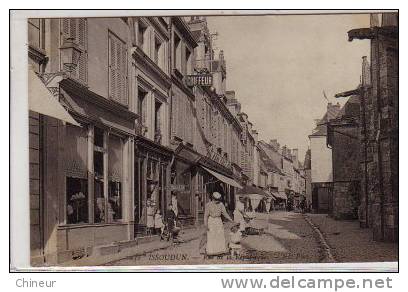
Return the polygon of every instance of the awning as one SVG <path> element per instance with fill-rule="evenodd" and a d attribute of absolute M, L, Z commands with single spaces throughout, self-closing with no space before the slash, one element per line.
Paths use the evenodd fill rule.
<path fill-rule="evenodd" d="M 242 188 L 242 189 L 237 192 L 238 195 L 244 195 L 257 194 L 262 196 L 263 197 L 267 197 L 268 195 L 264 190 L 258 187 L 253 186 L 249 185 L 247 185 Z"/>
<path fill-rule="evenodd" d="M 234 187 L 236 187 L 240 189 L 242 189 L 242 186 L 237 182 L 233 179 L 225 176 L 221 174 L 211 170 L 203 166 L 202 165 L 203 169 L 204 169 L 211 174 L 216 178 L 221 181 Z"/>
<path fill-rule="evenodd" d="M 272 195 L 276 197 L 277 198 L 284 199 L 282 200 L 287 200 L 287 195 L 283 193 L 277 192 L 272 192 Z"/>
<path fill-rule="evenodd" d="M 28 90 L 29 110 L 45 115 L 56 118 L 63 121 L 67 122 L 73 125 L 80 126 L 68 112 L 51 93 L 40 79 L 33 70 L 29 67 L 28 74 Z"/>

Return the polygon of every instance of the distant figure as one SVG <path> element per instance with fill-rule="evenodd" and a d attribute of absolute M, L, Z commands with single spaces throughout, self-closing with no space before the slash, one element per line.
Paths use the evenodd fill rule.
<path fill-rule="evenodd" d="M 167 210 L 165 215 L 165 219 L 167 231 L 167 240 L 168 242 L 171 238 L 173 241 L 174 237 L 175 223 L 177 217 L 176 216 L 174 212 L 174 209 L 171 203 L 170 203 Z"/>
<path fill-rule="evenodd" d="M 239 224 L 239 230 L 242 232 L 244 232 L 247 226 L 246 222 L 244 218 L 246 216 L 245 203 L 245 198 L 243 197 L 239 197 L 236 203 L 235 209 L 233 213 L 234 218 L 234 222 Z"/>
<path fill-rule="evenodd" d="M 154 226 L 156 234 L 160 234 L 162 236 L 164 229 L 163 219 L 161 213 L 160 209 L 157 209 L 154 219 Z"/>
<path fill-rule="evenodd" d="M 178 208 L 177 193 L 175 192 L 172 193 L 171 201 L 172 209 L 176 217 L 178 217 Z"/>
<path fill-rule="evenodd" d="M 147 201 L 147 206 L 146 210 L 147 218 L 146 224 L 147 230 L 147 235 L 151 235 L 153 233 L 154 225 L 154 217 L 155 213 L 154 210 L 154 206 L 151 200 L 149 198 Z"/>

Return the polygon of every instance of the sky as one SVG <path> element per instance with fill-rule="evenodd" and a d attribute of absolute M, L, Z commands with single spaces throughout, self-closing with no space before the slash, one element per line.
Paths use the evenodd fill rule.
<path fill-rule="evenodd" d="M 299 149 L 299 158 L 302 162 L 310 141 L 308 137 L 315 126 L 315 120 L 323 117 L 327 107 L 327 101 L 322 94 L 324 90 L 330 102 L 344 104 L 347 99 L 334 99 L 336 93 L 354 89 L 358 86 L 360 80 L 362 56 L 369 56 L 369 41 L 348 41 L 347 32 L 351 29 L 365 27 L 369 27 L 369 14 L 353 15 L 296 15 L 242 16 L 216 16 L 206 17 L 211 32 L 217 32 L 218 36 L 214 43 L 217 48 L 223 50 L 227 64 L 227 90 L 235 90 L 237 99 L 242 103 L 242 111 L 246 112 L 262 140 L 278 139 L 280 144 Z"/>

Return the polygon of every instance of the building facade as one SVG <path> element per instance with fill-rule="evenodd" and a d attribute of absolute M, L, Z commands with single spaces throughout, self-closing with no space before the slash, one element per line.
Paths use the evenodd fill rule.
<path fill-rule="evenodd" d="M 398 242 L 398 208 L 399 204 L 398 177 L 399 172 L 398 153 L 398 112 L 399 108 L 398 75 L 399 50 L 398 45 L 398 13 L 393 13 L 371 14 L 371 24 L 369 28 L 354 29 L 348 32 L 349 41 L 356 39 L 370 40 L 371 47 L 370 60 L 370 66 L 366 66 L 362 73 L 362 86 L 357 91 L 361 97 L 361 106 L 362 132 L 361 136 L 362 178 L 362 192 L 360 208 L 360 221 L 363 226 L 372 228 L 374 240 Z"/>
<path fill-rule="evenodd" d="M 340 110 L 340 104 L 335 105 L 328 103 L 326 112 L 322 119 L 318 120 L 316 126 L 311 135 L 309 135 L 310 142 L 311 162 L 311 175 L 312 197 L 312 207 L 315 212 L 322 213 L 331 212 L 332 187 L 333 176 L 332 175 L 332 151 L 327 145 L 327 123 L 336 117 Z"/>

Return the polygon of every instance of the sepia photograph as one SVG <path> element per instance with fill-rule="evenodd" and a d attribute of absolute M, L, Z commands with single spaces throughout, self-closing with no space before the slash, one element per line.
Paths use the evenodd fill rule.
<path fill-rule="evenodd" d="M 187 10 L 178 15 L 169 11 L 100 11 L 100 16 L 93 16 L 90 11 L 78 10 L 63 15 L 48 11 L 49 17 L 28 17 L 26 38 L 28 106 L 28 145 L 29 193 L 19 195 L 28 197 L 30 262 L 31 267 L 98 267 L 189 266 L 236 265 L 245 271 L 246 265 L 334 264 L 330 271 L 336 271 L 336 264 L 367 263 L 389 264 L 397 271 L 399 256 L 399 15 L 397 10 L 371 11 L 272 11 L 235 13 Z"/>

